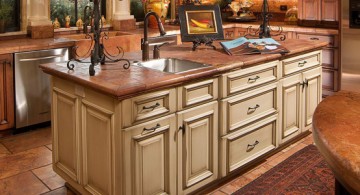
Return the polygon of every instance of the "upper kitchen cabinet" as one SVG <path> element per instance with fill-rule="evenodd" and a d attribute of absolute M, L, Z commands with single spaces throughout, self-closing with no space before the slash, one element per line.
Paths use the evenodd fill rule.
<path fill-rule="evenodd" d="M 8 129 L 14 127 L 14 100 L 13 71 L 13 58 L 12 54 L 2 54 L 4 55 L 0 55 L 0 130 L 3 130 Z"/>
<path fill-rule="evenodd" d="M 298 17 L 298 24 L 302 26 L 325 27 L 331 27 L 335 28 L 338 27 L 339 16 L 338 5 L 338 0 L 299 0 L 298 3 L 299 10 Z"/>

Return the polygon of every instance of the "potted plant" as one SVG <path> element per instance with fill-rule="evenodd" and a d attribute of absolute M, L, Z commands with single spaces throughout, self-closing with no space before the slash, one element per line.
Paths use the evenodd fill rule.
<path fill-rule="evenodd" d="M 0 33 L 4 33 L 5 31 L 5 26 L 6 22 L 10 17 L 12 9 L 11 5 L 3 2 L 0 2 Z"/>

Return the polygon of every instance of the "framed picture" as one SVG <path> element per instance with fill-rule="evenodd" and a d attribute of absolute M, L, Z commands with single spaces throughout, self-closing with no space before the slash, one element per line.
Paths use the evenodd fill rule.
<path fill-rule="evenodd" d="M 195 42 L 193 41 L 205 43 L 209 41 L 220 40 L 224 39 L 220 9 L 218 5 L 181 5 L 178 9 L 180 24 L 181 36 L 182 42 Z"/>

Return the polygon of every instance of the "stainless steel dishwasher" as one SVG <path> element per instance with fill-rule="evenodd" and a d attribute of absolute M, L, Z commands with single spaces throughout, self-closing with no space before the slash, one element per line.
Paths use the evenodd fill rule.
<path fill-rule="evenodd" d="M 39 67 L 40 64 L 65 61 L 69 59 L 69 48 L 59 48 L 57 49 L 42 50 L 27 52 L 15 53 L 15 76 L 15 125 L 16 129 L 50 121 L 51 117 L 50 104 L 51 104 L 50 95 L 50 83 L 49 76 L 43 72 Z"/>

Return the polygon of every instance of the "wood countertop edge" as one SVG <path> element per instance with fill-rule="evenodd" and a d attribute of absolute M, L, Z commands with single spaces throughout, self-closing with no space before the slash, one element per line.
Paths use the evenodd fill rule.
<path fill-rule="evenodd" d="M 352 142 L 347 145 L 341 145 L 343 137 L 345 137 L 344 129 L 339 130 L 334 128 L 339 126 L 343 126 L 347 124 L 354 123 L 360 124 L 360 122 L 346 121 L 347 117 L 341 116 L 346 113 L 340 111 L 336 112 L 330 112 L 330 110 L 326 109 L 325 104 L 332 107 L 336 105 L 334 101 L 329 101 L 331 96 L 322 101 L 315 110 L 313 118 L 313 138 L 316 145 L 322 155 L 334 173 L 338 181 L 350 192 L 356 194 L 360 193 L 360 156 L 356 159 L 349 159 L 351 155 L 344 155 L 344 151 L 348 150 L 350 146 L 354 144 Z M 351 92 L 341 91 L 336 93 L 334 97 L 338 97 L 341 96 L 348 101 L 351 98 L 345 97 L 347 93 L 353 93 Z M 338 123 L 340 119 L 346 119 L 340 123 L 342 124 L 334 124 L 335 118 Z M 335 115 L 333 120 L 331 123 L 329 117 L 331 115 Z M 335 102 L 339 104 L 335 106 L 342 106 L 339 100 Z M 342 137 L 338 139 L 333 138 L 340 135 Z M 360 129 L 352 131 L 359 133 Z M 356 97 L 360 98 L 360 92 Z M 356 160 L 356 162 L 351 162 L 351 160 Z M 356 151 L 355 153 L 360 153 L 360 151 Z"/>

